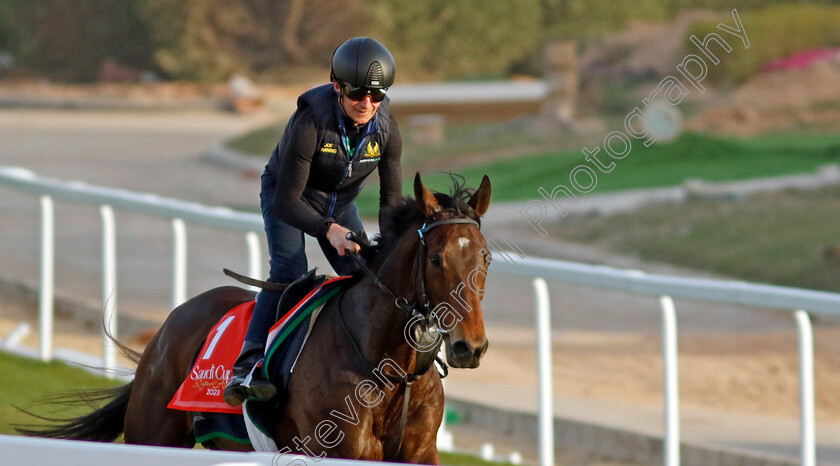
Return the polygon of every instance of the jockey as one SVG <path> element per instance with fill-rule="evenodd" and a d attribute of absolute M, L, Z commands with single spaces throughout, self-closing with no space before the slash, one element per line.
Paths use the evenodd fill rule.
<path fill-rule="evenodd" d="M 266 230 L 270 260 L 269 282 L 289 284 L 308 270 L 304 246 L 304 233 L 317 238 L 319 245 L 336 273 L 344 275 L 353 273 L 353 263 L 344 250 L 358 252 L 360 247 L 349 239 L 348 232 L 360 232 L 363 228 L 355 202 L 367 177 L 377 168 L 380 180 L 380 208 L 398 200 L 402 194 L 400 163 L 402 140 L 397 123 L 389 110 L 389 99 L 385 94 L 395 79 L 395 62 L 387 48 L 372 38 L 358 37 L 344 42 L 334 52 L 331 62 L 331 83 L 313 88 L 298 97 L 297 106 L 269 160 L 261 179 L 261 208 Z M 224 391 L 224 401 L 235 407 L 247 399 L 268 400 L 276 394 L 276 387 L 268 381 L 250 375 L 254 367 L 262 358 L 268 332 L 275 321 L 280 291 L 262 290 L 259 294 L 241 352 L 233 366 L 232 377 Z"/>

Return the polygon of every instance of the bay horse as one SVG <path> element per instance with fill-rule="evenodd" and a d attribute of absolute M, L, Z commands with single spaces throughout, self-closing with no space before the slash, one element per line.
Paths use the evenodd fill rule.
<path fill-rule="evenodd" d="M 315 323 L 285 393 L 286 401 L 276 417 L 274 440 L 281 452 L 343 458 L 439 464 L 435 437 L 443 417 L 444 398 L 440 374 L 430 367 L 442 340 L 449 365 L 456 368 L 476 368 L 487 347 L 481 305 L 490 254 L 480 230 L 480 220 L 490 202 L 490 181 L 485 175 L 477 191 L 466 190 L 454 176 L 452 195 L 429 192 L 417 174 L 414 181 L 415 199 L 405 198 L 402 204 L 385 210 L 379 248 L 366 257 L 372 276 L 364 276 L 326 304 Z M 212 326 L 233 307 L 255 298 L 253 292 L 228 285 L 205 292 L 175 308 L 139 358 L 132 382 L 99 394 L 100 401 L 110 400 L 105 406 L 77 418 L 65 419 L 58 425 L 19 430 L 27 435 L 111 442 L 123 434 L 125 443 L 193 448 L 193 413 L 166 408 L 168 403 L 191 370 L 193 360 Z M 220 438 L 211 446 L 222 449 L 243 450 L 251 447 Z M 426 323 L 412 329 L 410 322 Z"/>

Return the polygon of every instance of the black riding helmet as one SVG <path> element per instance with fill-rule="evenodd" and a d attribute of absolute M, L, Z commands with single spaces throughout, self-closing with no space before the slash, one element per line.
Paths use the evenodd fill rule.
<path fill-rule="evenodd" d="M 358 88 L 379 89 L 387 89 L 393 84 L 395 76 L 395 63 L 392 55 L 386 47 L 377 41 L 366 37 L 356 37 L 345 42 L 335 49 L 331 62 L 331 78 Z"/>

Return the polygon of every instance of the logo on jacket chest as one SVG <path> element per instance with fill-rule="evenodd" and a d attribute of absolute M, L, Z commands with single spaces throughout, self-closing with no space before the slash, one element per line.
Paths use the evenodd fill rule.
<path fill-rule="evenodd" d="M 377 158 L 381 157 L 380 151 L 380 147 L 378 142 L 369 142 L 366 146 L 363 156 L 367 158 Z"/>
<path fill-rule="evenodd" d="M 337 153 L 337 149 L 333 143 L 324 143 L 324 144 L 320 150 L 320 152 L 329 153 Z"/>

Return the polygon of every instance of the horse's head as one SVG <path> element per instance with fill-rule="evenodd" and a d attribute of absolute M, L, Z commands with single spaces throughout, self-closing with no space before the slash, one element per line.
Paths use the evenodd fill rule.
<path fill-rule="evenodd" d="M 487 210 L 491 194 L 490 181 L 485 174 L 480 186 L 469 198 L 462 209 L 457 195 L 452 198 L 444 195 L 434 194 L 424 187 L 418 173 L 414 185 L 415 195 L 424 223 L 421 229 L 421 255 L 418 259 L 423 271 L 420 287 L 425 289 L 431 313 L 444 333 L 447 361 L 451 366 L 461 368 L 473 368 L 478 366 L 480 359 L 488 348 L 488 340 L 485 334 L 481 305 L 490 258 L 485 239 L 479 229 L 478 220 Z M 446 205 L 450 200 L 452 205 Z"/>

